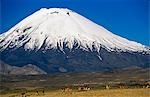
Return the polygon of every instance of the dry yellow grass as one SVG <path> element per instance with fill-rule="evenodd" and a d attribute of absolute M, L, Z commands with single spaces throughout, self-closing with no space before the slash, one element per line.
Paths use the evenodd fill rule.
<path fill-rule="evenodd" d="M 33 92 L 27 93 L 27 97 L 150 97 L 150 89 L 111 89 L 109 90 L 95 90 L 87 91 L 79 92 L 75 91 L 69 92 L 53 91 L 45 92 L 45 94 L 40 93 L 38 96 L 37 94 Z M 7 94 L 5 95 L 0 95 L 0 97 L 22 97 L 21 94 Z"/>

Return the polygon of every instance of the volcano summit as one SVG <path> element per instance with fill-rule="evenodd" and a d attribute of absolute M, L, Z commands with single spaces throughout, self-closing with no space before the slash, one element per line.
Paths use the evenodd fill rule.
<path fill-rule="evenodd" d="M 1 61 L 13 66 L 18 66 L 22 67 L 28 64 L 33 64 L 43 70 L 47 73 L 70 72 L 76 72 L 111 71 L 115 71 L 115 70 L 133 67 L 137 68 L 149 68 L 150 63 L 149 60 L 150 51 L 149 47 L 147 47 L 139 43 L 125 39 L 110 32 L 101 26 L 100 26 L 80 15 L 68 9 L 58 8 L 51 8 L 49 9 L 43 8 L 26 18 L 6 32 L 0 35 L 0 43 Z"/>

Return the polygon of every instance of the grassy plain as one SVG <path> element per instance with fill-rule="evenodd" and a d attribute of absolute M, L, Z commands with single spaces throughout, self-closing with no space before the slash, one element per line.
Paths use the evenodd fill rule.
<path fill-rule="evenodd" d="M 149 70 L 145 69 L 139 70 L 129 70 L 106 73 L 97 72 L 83 73 L 69 73 L 61 74 L 47 75 L 27 76 L 17 76 L 13 75 L 7 76 L 0 75 L 0 97 L 150 97 L 150 81 Z M 88 91 L 78 91 L 78 87 L 83 86 L 81 85 L 86 85 L 92 89 Z M 73 90 L 72 91 L 68 91 L 62 92 L 61 89 L 65 87 L 69 87 Z M 107 87 L 105 87 L 106 85 L 110 85 L 110 89 L 108 90 L 104 89 Z M 42 92 L 44 89 L 44 95 Z M 26 94 L 22 96 L 22 93 Z M 147 88 L 145 87 L 148 86 Z"/>
<path fill-rule="evenodd" d="M 61 90 L 49 91 L 45 91 L 44 95 L 42 92 L 41 93 L 40 91 L 38 95 L 37 93 L 32 91 L 33 92 L 27 92 L 26 95 L 26 97 L 146 97 L 150 97 L 150 89 L 146 89 L 140 88 L 142 89 L 115 89 L 105 90 L 107 89 L 103 90 L 98 90 L 82 91 L 72 91 L 62 92 Z M 21 93 L 8 93 L 6 94 L 0 95 L 0 97 L 25 97 L 25 96 L 22 96 Z"/>

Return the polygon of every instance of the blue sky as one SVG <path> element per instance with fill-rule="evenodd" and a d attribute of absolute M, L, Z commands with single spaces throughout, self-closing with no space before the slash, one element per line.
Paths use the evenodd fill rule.
<path fill-rule="evenodd" d="M 44 7 L 48 8 L 53 7 L 61 7 L 68 8 L 88 18 L 98 24 L 101 25 L 110 31 L 125 38 L 136 41 L 146 45 L 150 45 L 149 42 L 150 33 L 149 35 L 148 16 L 148 14 L 149 0 L 0 0 L 1 6 L 1 15 L 0 23 L 1 21 L 0 29 L 0 33 L 2 33 L 8 30 L 20 21 L 29 15 L 30 15 L 41 8 Z"/>

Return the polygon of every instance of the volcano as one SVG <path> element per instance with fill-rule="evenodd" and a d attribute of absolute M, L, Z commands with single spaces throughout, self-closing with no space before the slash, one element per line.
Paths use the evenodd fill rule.
<path fill-rule="evenodd" d="M 53 73 L 76 72 L 97 72 L 101 71 L 108 72 L 119 70 L 132 67 L 137 68 L 149 68 L 150 63 L 149 58 L 150 52 L 150 48 L 139 43 L 132 41 L 126 39 L 112 33 L 103 27 L 99 25 L 71 10 L 62 8 L 43 8 L 29 16 L 16 25 L 6 32 L 0 35 L 0 51 L 1 61 L 12 66 L 22 67 L 28 64 L 33 64 L 48 74 Z"/>

